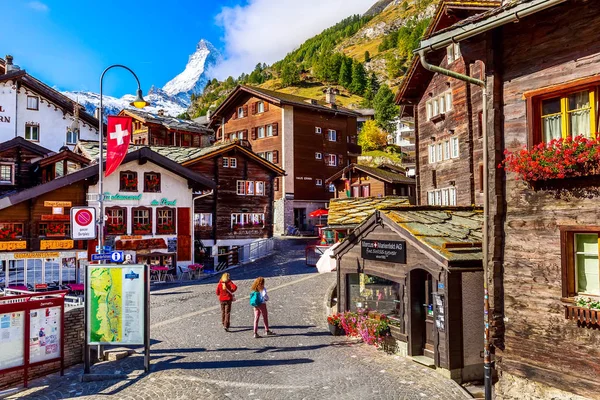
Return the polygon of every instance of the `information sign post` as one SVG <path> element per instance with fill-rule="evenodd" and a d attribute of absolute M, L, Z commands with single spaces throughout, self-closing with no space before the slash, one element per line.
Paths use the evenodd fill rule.
<path fill-rule="evenodd" d="M 145 349 L 145 371 L 148 372 L 150 363 L 149 352 L 149 268 L 145 265 L 126 264 L 128 265 L 101 264 L 86 266 L 86 280 L 85 323 L 86 345 L 123 345 L 128 346 L 143 345 Z M 84 362 L 84 370 L 86 374 L 90 373 L 90 364 L 89 353 L 87 350 Z"/>

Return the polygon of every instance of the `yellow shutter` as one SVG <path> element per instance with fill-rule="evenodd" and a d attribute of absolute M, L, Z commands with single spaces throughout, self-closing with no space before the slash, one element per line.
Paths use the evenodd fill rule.
<path fill-rule="evenodd" d="M 561 100 L 561 115 L 562 131 L 562 135 L 563 139 L 565 139 L 569 136 L 569 132 L 568 103 L 568 97 L 562 97 Z"/>
<path fill-rule="evenodd" d="M 590 113 L 590 127 L 591 137 L 595 139 L 597 130 L 596 112 L 595 92 L 595 88 L 589 91 Z"/>

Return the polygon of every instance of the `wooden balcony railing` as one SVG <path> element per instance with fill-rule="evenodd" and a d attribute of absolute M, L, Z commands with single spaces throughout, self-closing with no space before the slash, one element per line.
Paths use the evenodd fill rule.
<path fill-rule="evenodd" d="M 578 326 L 596 329 L 600 328 L 600 310 L 595 310 L 587 308 L 584 308 L 573 305 L 565 305 L 565 318 L 571 320 L 576 321 Z"/>
<path fill-rule="evenodd" d="M 353 143 L 347 143 L 347 149 L 349 154 L 354 154 L 359 155 L 362 153 L 362 149 L 361 146 L 358 145 Z"/>

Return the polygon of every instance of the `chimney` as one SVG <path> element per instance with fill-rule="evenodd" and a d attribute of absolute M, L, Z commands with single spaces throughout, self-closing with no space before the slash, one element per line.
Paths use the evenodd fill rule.
<path fill-rule="evenodd" d="M 165 110 L 161 109 L 159 110 L 158 111 L 158 116 L 163 117 L 164 117 L 165 113 L 164 115 L 164 111 Z"/>
<path fill-rule="evenodd" d="M 336 95 L 340 93 L 337 89 L 330 87 L 323 90 L 325 94 L 325 102 L 330 106 L 332 106 L 332 109 L 336 104 Z"/>
<path fill-rule="evenodd" d="M 6 55 L 5 60 L 6 62 L 5 71 L 6 69 L 5 73 L 8 73 L 12 71 L 19 70 L 20 68 L 16 65 L 13 64 L 13 56 L 11 55 Z"/>

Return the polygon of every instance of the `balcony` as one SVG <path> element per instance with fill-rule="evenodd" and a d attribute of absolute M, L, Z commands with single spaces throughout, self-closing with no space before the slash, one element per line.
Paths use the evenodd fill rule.
<path fill-rule="evenodd" d="M 347 143 L 347 145 L 348 155 L 355 156 L 359 156 L 362 154 L 362 150 L 361 146 L 358 145 L 353 143 Z"/>
<path fill-rule="evenodd" d="M 565 305 L 565 318 L 571 320 L 575 321 L 579 327 L 584 327 L 596 329 L 600 328 L 600 310 L 598 310 L 587 308 L 579 307 L 575 305 Z"/>

